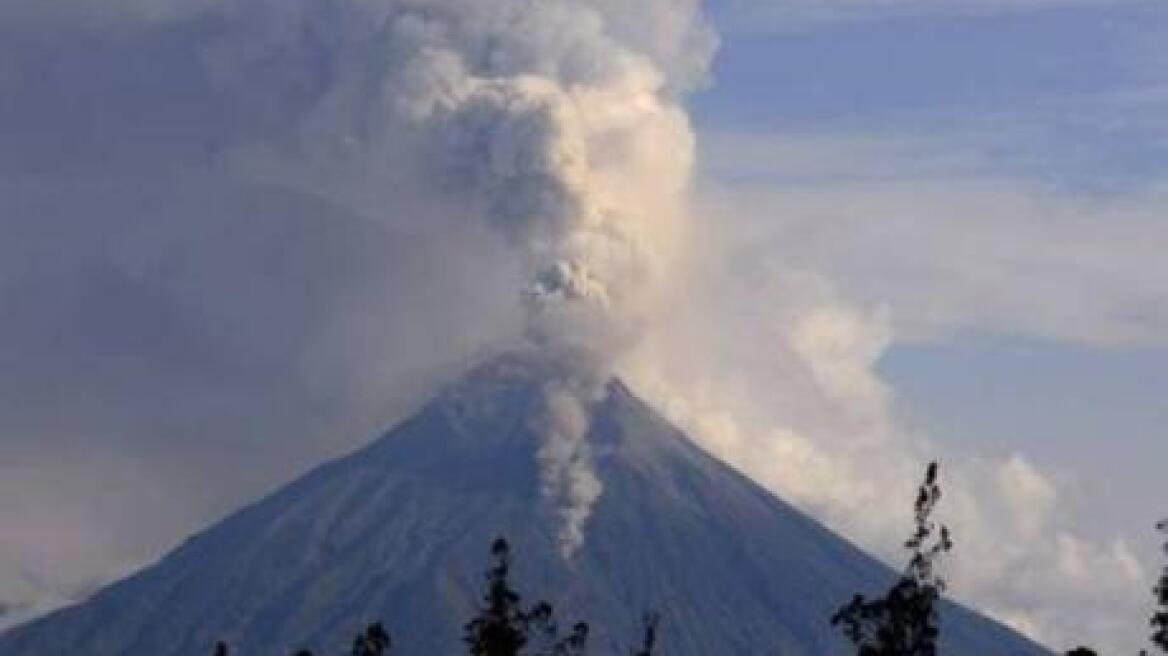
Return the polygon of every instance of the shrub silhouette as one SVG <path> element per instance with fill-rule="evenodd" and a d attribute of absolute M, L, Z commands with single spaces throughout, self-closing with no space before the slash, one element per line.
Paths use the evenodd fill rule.
<path fill-rule="evenodd" d="M 360 633 L 354 639 L 350 656 L 384 656 L 389 653 L 392 642 L 388 632 L 380 622 L 371 623 Z M 229 651 L 225 642 L 219 640 L 214 647 L 213 656 L 229 656 Z M 294 652 L 294 656 L 314 656 L 311 650 L 303 648 Z"/>
<path fill-rule="evenodd" d="M 352 656 L 383 656 L 388 653 L 393 642 L 388 632 L 380 622 L 375 622 L 367 626 L 365 630 L 354 638 L 351 652 Z"/>
<path fill-rule="evenodd" d="M 944 581 L 936 572 L 936 562 L 953 547 L 948 528 L 932 521 L 931 515 L 941 497 L 937 462 L 929 464 L 914 505 L 915 531 L 904 544 L 911 554 L 909 563 L 901 577 L 882 598 L 870 599 L 859 593 L 831 617 L 832 625 L 839 626 L 845 635 L 857 648 L 860 656 L 936 656 L 939 631 L 936 603 L 945 587 Z"/>
<path fill-rule="evenodd" d="M 1151 641 L 1154 647 L 1168 655 L 1168 565 L 1165 565 L 1158 581 L 1153 590 L 1156 601 L 1156 608 L 1150 621 L 1152 629 Z M 1168 534 L 1168 519 L 1157 524 L 1157 530 Z M 1168 540 L 1163 546 L 1164 553 L 1168 556 Z"/>
<path fill-rule="evenodd" d="M 660 618 L 657 613 L 647 613 L 643 620 L 644 629 L 642 639 L 641 647 L 633 652 L 633 656 L 653 656 L 654 650 L 656 644 L 658 627 Z"/>
<path fill-rule="evenodd" d="M 508 578 L 511 567 L 510 547 L 504 538 L 494 540 L 491 549 L 492 563 L 486 574 L 488 584 L 479 613 L 464 626 L 464 639 L 472 656 L 580 656 L 586 651 L 590 629 L 586 622 L 576 622 L 567 634 L 561 637 L 553 606 L 546 602 L 535 603 L 531 608 L 523 608 L 521 595 L 511 588 Z M 393 639 L 380 621 L 370 624 L 354 638 L 350 654 L 354 656 L 384 656 L 390 652 Z M 637 656 L 650 656 L 656 632 L 656 619 L 654 615 L 646 624 L 645 647 Z M 227 644 L 220 640 L 214 647 L 213 656 L 230 656 Z M 293 656 L 313 656 L 312 650 L 300 649 Z M 542 650 L 524 651 L 534 643 L 544 646 Z"/>
<path fill-rule="evenodd" d="M 480 612 L 464 626 L 464 640 L 471 656 L 521 656 L 535 637 L 551 645 L 545 653 L 554 656 L 569 656 L 582 653 L 587 645 L 589 627 L 587 623 L 577 621 L 568 636 L 559 639 L 557 624 L 553 607 L 548 602 L 540 602 L 528 609 L 523 607 L 520 594 L 511 588 L 508 578 L 511 567 L 511 554 L 509 545 L 505 539 L 498 537 L 491 546 L 492 563 L 486 573 L 487 587 Z"/>

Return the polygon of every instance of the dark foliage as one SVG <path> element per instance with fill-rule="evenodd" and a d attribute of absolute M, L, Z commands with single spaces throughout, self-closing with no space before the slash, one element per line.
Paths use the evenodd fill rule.
<path fill-rule="evenodd" d="M 882 598 L 869 599 L 859 593 L 832 616 L 831 623 L 840 628 L 862 656 L 936 656 L 939 632 L 936 604 L 946 585 L 934 569 L 939 558 L 953 546 L 948 529 L 932 520 L 931 515 L 941 496 L 936 462 L 929 465 L 914 505 L 915 531 L 905 544 L 912 556 L 904 573 Z"/>
<path fill-rule="evenodd" d="M 1164 653 L 1168 655 L 1168 564 L 1163 569 L 1159 580 L 1153 590 L 1156 601 L 1156 609 L 1151 619 L 1152 634 L 1151 639 L 1153 645 Z M 1168 534 L 1168 519 L 1157 524 L 1157 529 Z M 1164 552 L 1168 556 L 1168 542 L 1164 542 Z"/>
<path fill-rule="evenodd" d="M 546 602 L 539 602 L 528 608 L 523 607 L 520 594 L 512 589 L 508 580 L 511 567 L 510 549 L 506 540 L 499 538 L 491 546 L 492 563 L 486 574 L 488 586 L 479 614 L 464 626 L 464 640 L 472 656 L 581 656 L 586 651 L 590 627 L 586 622 L 576 622 L 566 635 L 561 635 L 552 605 Z M 392 641 L 390 634 L 379 621 L 369 625 L 354 638 L 350 654 L 354 656 L 385 656 L 390 652 Z M 656 623 L 654 618 L 646 633 L 646 648 L 651 650 Z M 215 646 L 213 656 L 228 656 L 227 644 L 219 641 Z M 293 656 L 314 656 L 309 649 L 299 649 Z M 649 656 L 650 651 L 644 651 L 645 656 Z"/>
<path fill-rule="evenodd" d="M 577 622 L 568 636 L 558 640 L 553 644 L 551 651 L 552 656 L 573 656 L 583 654 L 586 649 L 589 632 L 589 625 L 585 622 Z"/>
<path fill-rule="evenodd" d="M 376 622 L 367 626 L 365 630 L 354 638 L 351 652 L 352 656 L 383 656 L 388 653 L 392 644 L 391 637 L 380 622 Z"/>
<path fill-rule="evenodd" d="M 471 656 L 521 656 L 535 637 L 550 645 L 545 653 L 554 656 L 570 656 L 583 653 L 587 643 L 589 628 L 585 622 L 577 622 L 566 637 L 560 638 L 553 608 L 548 602 L 540 602 L 528 609 L 523 607 L 521 597 L 510 585 L 508 579 L 511 567 L 510 549 L 507 541 L 499 537 L 491 547 L 492 564 L 486 574 L 488 586 L 479 614 L 464 626 L 464 640 Z"/>
<path fill-rule="evenodd" d="M 652 656 L 656 645 L 657 633 L 660 616 L 656 613 L 647 613 L 644 619 L 644 630 L 641 647 L 633 652 L 633 656 Z"/>
<path fill-rule="evenodd" d="M 1066 652 L 1066 656 L 1098 656 L 1096 652 L 1092 649 L 1085 647 L 1080 646 L 1071 650 Z"/>
<path fill-rule="evenodd" d="M 365 630 L 357 635 L 354 639 L 351 652 L 352 656 L 384 656 L 389 653 L 392 642 L 389 633 L 379 621 L 367 626 Z M 221 641 L 215 644 L 213 656 L 228 656 L 228 649 L 225 643 Z M 312 651 L 308 649 L 300 649 L 294 652 L 294 656 L 314 656 Z"/>

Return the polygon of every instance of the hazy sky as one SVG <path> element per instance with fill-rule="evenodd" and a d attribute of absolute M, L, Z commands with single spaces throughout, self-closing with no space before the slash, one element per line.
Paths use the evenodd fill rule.
<path fill-rule="evenodd" d="M 938 2 L 772 3 L 743 1 L 715 4 L 715 18 L 723 37 L 710 88 L 694 102 L 707 177 L 783 197 L 780 206 L 815 203 L 808 224 L 867 209 L 876 216 L 850 219 L 843 228 L 819 227 L 824 242 L 852 229 L 854 245 L 816 245 L 806 258 L 836 270 L 847 292 L 868 301 L 889 303 L 894 322 L 905 325 L 879 364 L 905 412 L 943 441 L 974 442 L 991 451 L 1021 451 L 1077 485 L 1100 527 L 1144 533 L 1168 508 L 1168 487 L 1157 473 L 1168 460 L 1168 312 L 1168 202 L 1168 7 L 1156 2 Z M 893 226 L 882 220 L 881 213 L 896 213 Z"/>
<path fill-rule="evenodd" d="M 880 553 L 895 553 L 903 504 L 867 507 L 890 478 L 911 487 L 918 459 L 952 454 L 958 481 L 950 502 L 971 557 L 954 566 L 972 601 L 1061 645 L 1082 618 L 1098 618 L 1084 638 L 1126 648 L 1143 622 L 1143 577 L 1155 557 L 1151 525 L 1168 511 L 1162 466 L 1168 459 L 1168 257 L 1168 7 L 1158 0 L 717 0 L 707 7 L 721 42 L 708 74 L 709 32 L 693 28 L 689 0 L 589 0 L 607 19 L 619 46 L 639 49 L 653 70 L 621 55 L 588 67 L 588 49 L 557 74 L 664 85 L 670 93 L 688 90 L 697 151 L 691 206 L 698 245 L 677 285 L 692 287 L 628 372 L 710 449 Z M 381 122 L 401 52 L 370 37 L 361 21 L 332 3 L 145 0 L 0 4 L 0 600 L 13 608 L 0 624 L 67 600 L 147 562 L 186 535 L 320 461 L 363 443 L 443 380 L 517 330 L 521 268 L 510 245 L 454 218 L 479 206 L 427 166 L 467 176 L 455 145 L 422 143 L 423 161 L 409 155 L 418 144 Z M 536 22 L 491 65 L 539 68 L 567 24 L 592 40 L 595 24 Z M 649 172 L 684 176 L 688 145 L 688 132 L 670 118 L 635 153 Z M 978 548 L 991 548 L 1000 515 L 1030 556 L 1009 560 L 1009 568 L 1034 574 L 1032 590 L 1003 588 L 1001 572 L 978 570 Z M 869 451 L 832 461 L 835 439 L 872 442 L 906 466 L 849 486 Z M 684 369 L 695 398 L 678 399 L 664 362 Z M 1103 586 L 1092 569 L 1123 569 Z"/>
<path fill-rule="evenodd" d="M 843 298 L 888 312 L 892 338 L 877 364 L 901 421 L 944 445 L 983 454 L 1023 456 L 1059 488 L 1059 503 L 1082 534 L 1106 541 L 1120 534 L 1147 563 L 1157 556 L 1152 524 L 1168 511 L 1168 490 L 1161 473 L 1168 454 L 1168 194 L 1168 5 L 1135 1 L 935 2 L 727 2 L 713 5 L 722 41 L 710 86 L 692 103 L 699 132 L 700 178 L 723 215 L 752 225 L 753 253 L 828 275 Z"/>

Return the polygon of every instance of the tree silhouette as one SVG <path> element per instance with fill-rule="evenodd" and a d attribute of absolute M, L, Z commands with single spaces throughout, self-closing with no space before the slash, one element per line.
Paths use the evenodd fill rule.
<path fill-rule="evenodd" d="M 1097 656 L 1097 652 L 1092 649 L 1085 647 L 1080 646 L 1073 649 L 1067 652 L 1065 656 Z"/>
<path fill-rule="evenodd" d="M 634 651 L 632 656 L 653 656 L 655 645 L 656 645 L 657 633 L 660 617 L 656 612 L 646 614 L 643 620 L 644 630 L 640 649 Z"/>
<path fill-rule="evenodd" d="M 388 632 L 380 622 L 370 624 L 354 638 L 351 652 L 351 656 L 384 656 L 389 653 L 392 642 Z M 229 652 L 225 642 L 219 640 L 214 647 L 213 656 L 228 656 Z M 304 647 L 294 652 L 294 656 L 314 656 L 312 651 Z"/>
<path fill-rule="evenodd" d="M 831 617 L 832 625 L 839 626 L 845 635 L 857 648 L 860 656 L 936 656 L 939 631 L 936 603 L 945 587 L 945 582 L 936 572 L 936 562 L 954 546 L 947 527 L 935 523 L 930 517 L 941 497 L 937 462 L 931 462 L 928 467 L 914 504 L 915 530 L 904 546 L 912 553 L 905 571 L 883 598 L 869 599 L 859 593 Z"/>
<path fill-rule="evenodd" d="M 516 656 L 528 642 L 528 629 L 531 619 L 521 608 L 519 594 L 510 588 L 507 578 L 511 565 L 509 546 L 505 539 L 499 538 L 492 544 L 491 551 L 493 563 L 487 573 L 488 589 L 484 599 L 485 604 L 479 615 L 466 624 L 464 641 L 468 644 L 471 656 Z"/>
<path fill-rule="evenodd" d="M 383 656 L 388 653 L 393 642 L 388 632 L 380 622 L 375 622 L 367 626 L 365 630 L 357 635 L 354 639 L 351 652 L 352 656 Z"/>
<path fill-rule="evenodd" d="M 1152 644 L 1161 651 L 1168 655 L 1168 565 L 1165 565 L 1158 581 L 1153 590 L 1156 601 L 1156 608 L 1150 622 L 1153 631 L 1151 637 Z M 1157 524 L 1157 530 L 1168 534 L 1168 519 Z M 1168 540 L 1163 547 L 1164 553 L 1168 556 Z"/>
<path fill-rule="evenodd" d="M 576 656 L 585 653 L 590 629 L 589 625 L 585 622 L 577 622 L 569 635 L 556 641 L 552 646 L 551 653 L 554 656 Z"/>
<path fill-rule="evenodd" d="M 521 656 L 534 635 L 551 644 L 547 652 L 554 656 L 570 656 L 583 653 L 587 643 L 589 627 L 585 622 L 577 622 L 568 636 L 560 638 L 553 608 L 548 602 L 539 602 L 529 609 L 523 608 L 520 594 L 510 587 L 508 579 L 511 567 L 510 547 L 505 539 L 498 537 L 491 546 L 492 563 L 486 574 L 488 585 L 479 614 L 464 626 L 464 640 L 472 656 Z"/>

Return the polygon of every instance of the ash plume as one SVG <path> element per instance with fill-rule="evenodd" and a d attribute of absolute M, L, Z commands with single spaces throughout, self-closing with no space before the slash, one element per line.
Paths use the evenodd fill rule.
<path fill-rule="evenodd" d="M 521 282 L 515 291 L 533 324 L 563 305 L 586 306 L 611 327 L 636 319 L 661 283 L 680 248 L 694 154 L 694 135 L 680 99 L 701 80 L 715 43 L 695 0 L 654 0 L 631 7 L 605 0 L 502 0 L 486 3 L 463 0 L 368 0 L 356 4 L 295 2 L 250 21 L 242 3 L 225 3 L 220 12 L 240 13 L 242 27 L 212 45 L 204 55 L 216 85 L 232 98 L 254 96 L 255 79 L 266 73 L 271 95 L 300 110 L 286 141 L 259 139 L 231 150 L 229 161 L 252 178 L 305 187 L 377 215 L 387 185 L 410 200 L 418 230 L 482 230 L 514 251 Z M 280 73 L 304 60 L 317 62 L 315 69 Z M 274 105 L 273 97 L 237 103 L 251 107 Z M 537 326 L 531 329 L 546 338 L 556 331 Z"/>
<path fill-rule="evenodd" d="M 429 177 L 437 181 L 441 192 L 467 195 L 467 211 L 518 251 L 529 332 L 551 348 L 566 346 L 604 351 L 614 342 L 610 337 L 650 296 L 674 250 L 693 158 L 693 137 L 685 114 L 651 56 L 616 40 L 602 6 L 576 2 L 534 2 L 518 0 L 484 5 L 470 2 L 402 3 L 389 12 L 377 37 L 395 61 L 379 82 L 385 102 L 387 128 L 417 135 Z M 588 453 L 585 399 L 568 384 L 548 391 L 539 456 L 545 498 L 558 505 L 563 553 L 568 558 L 583 540 L 583 527 L 602 489 Z M 556 321 L 567 312 L 572 319 Z"/>
<path fill-rule="evenodd" d="M 107 578 L 153 558 L 172 541 L 312 464 L 350 449 L 377 426 L 393 421 L 477 354 L 514 341 L 517 332 L 547 351 L 589 350 L 588 366 L 602 370 L 635 330 L 639 308 L 665 278 L 682 225 L 694 140 L 679 98 L 702 82 L 715 42 L 696 0 L 117 0 L 105 3 L 65 1 L 7 6 L 0 16 L 0 73 L 7 99 L 0 111 L 6 130 L 0 165 L 5 243 L 0 245 L 0 300 L 11 313 L 0 340 L 6 443 L 0 446 L 0 489 L 20 502 L 8 510 L 0 555 L 27 564 L 29 548 L 63 532 L 40 519 L 50 513 L 71 529 L 50 571 L 67 579 Z M 548 445 L 540 463 L 550 487 L 557 516 L 586 518 L 596 494 L 588 492 L 589 457 Z M 0 598 L 25 598 L 25 586 L 0 565 Z M 549 420 L 548 443 L 582 434 Z M 67 417 L 44 409 L 73 407 Z"/>
<path fill-rule="evenodd" d="M 494 231 L 519 253 L 530 322 L 537 323 L 564 304 L 584 305 L 613 324 L 633 313 L 661 276 L 676 246 L 693 156 L 693 135 L 669 79 L 649 55 L 617 40 L 603 6 L 577 2 L 533 2 L 518 0 L 482 6 L 464 2 L 406 4 L 388 17 L 381 32 L 397 59 L 381 84 L 386 89 L 388 120 L 396 131 L 419 133 L 428 173 L 443 193 L 466 194 L 469 214 Z M 536 325 L 532 329 L 546 338 L 562 331 Z"/>
<path fill-rule="evenodd" d="M 570 375 L 586 379 L 605 376 L 619 352 L 632 343 L 680 248 L 695 140 L 680 97 L 700 80 L 714 44 L 695 1 L 657 0 L 633 8 L 604 0 L 504 0 L 485 3 L 466 0 L 373 0 L 353 5 L 327 3 L 292 16 L 289 31 L 264 29 L 271 53 L 308 46 L 327 53 L 325 59 L 340 66 L 297 126 L 293 163 L 283 150 L 262 145 L 236 153 L 233 160 L 257 176 L 307 181 L 324 194 L 346 199 L 377 197 L 368 191 L 391 183 L 412 190 L 429 221 L 421 230 L 474 231 L 511 252 L 517 285 L 512 292 L 527 338 L 549 354 L 589 352 L 588 358 L 567 357 L 595 368 Z M 546 499 L 558 505 L 566 555 L 582 540 L 582 528 L 601 490 L 587 451 L 582 396 L 557 390 L 549 394 L 543 427 L 547 439 L 539 454 Z M 226 85 L 256 59 L 253 46 L 231 41 L 213 53 Z M 562 389 L 577 389 L 580 381 L 563 380 Z"/>

